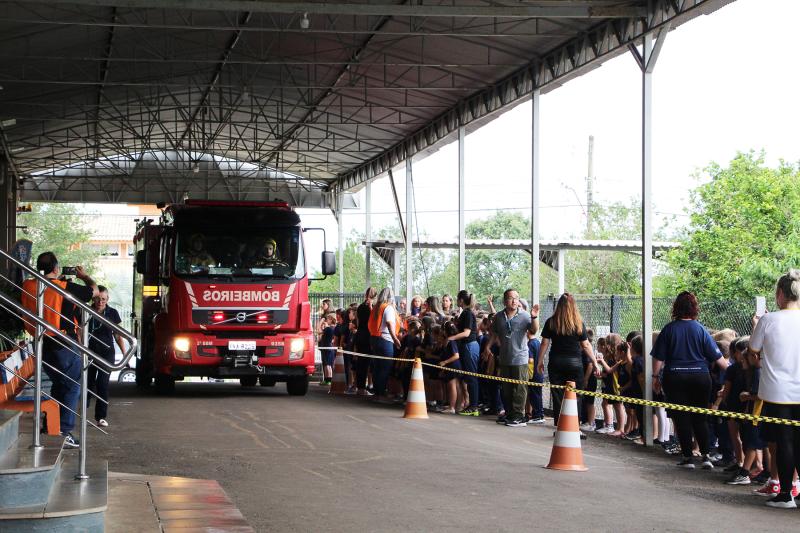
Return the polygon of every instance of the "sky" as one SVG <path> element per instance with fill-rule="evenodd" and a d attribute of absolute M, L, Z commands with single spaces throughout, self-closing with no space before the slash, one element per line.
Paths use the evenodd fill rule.
<path fill-rule="evenodd" d="M 707 16 L 701 16 L 668 33 L 653 75 L 653 197 L 657 220 L 675 215 L 670 230 L 686 221 L 685 210 L 691 190 L 702 182 L 701 170 L 713 161 L 726 165 L 738 151 L 765 150 L 768 164 L 800 160 L 800 145 L 796 131 L 800 116 L 796 93 L 800 76 L 786 52 L 796 49 L 795 22 L 800 16 L 800 2 L 792 0 L 739 0 Z M 616 201 L 639 205 L 641 186 L 641 73 L 631 54 L 625 54 L 608 61 L 600 67 L 541 96 L 541 239 L 576 237 L 585 223 L 588 136 L 594 136 L 594 201 L 603 205 Z M 524 102 L 466 137 L 466 221 L 484 218 L 499 209 L 514 209 L 530 215 L 530 102 Z M 454 142 L 413 163 L 415 201 L 420 234 L 430 239 L 455 239 L 457 235 L 457 147 Z M 387 178 L 373 181 L 373 228 L 399 224 Z M 336 247 L 336 222 L 330 211 L 300 209 L 305 227 L 325 227 L 329 250 Z M 362 208 L 344 213 L 344 234 L 364 230 L 363 190 L 357 194 Z M 401 168 L 394 170 L 402 209 L 405 213 L 405 171 Z M 321 238 L 309 242 L 309 268 L 317 268 Z"/>

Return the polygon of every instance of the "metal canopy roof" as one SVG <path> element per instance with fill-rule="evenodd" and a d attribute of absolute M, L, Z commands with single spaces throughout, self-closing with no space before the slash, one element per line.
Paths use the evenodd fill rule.
<path fill-rule="evenodd" d="M 539 240 L 539 261 L 558 271 L 558 253 L 572 250 L 620 252 L 637 253 L 642 254 L 642 242 L 633 240 L 579 240 L 559 241 Z M 465 250 L 523 250 L 531 254 L 532 245 L 531 240 L 517 239 L 465 239 Z M 401 251 L 405 246 L 405 242 L 397 240 L 366 240 L 361 242 L 376 252 L 389 267 L 394 268 L 395 258 L 395 253 Z M 459 249 L 458 241 L 413 241 L 413 248 L 430 249 Z M 654 256 L 660 255 L 662 252 L 680 247 L 678 242 L 661 241 L 652 243 Z"/>
<path fill-rule="evenodd" d="M 370 0 L 346 3 L 239 0 L 20 0 L 0 3 L 0 148 L 9 157 L 11 171 L 23 179 L 22 196 L 27 199 L 137 202 L 181 196 L 202 197 L 264 197 L 274 181 L 300 195 L 351 189 L 446 138 L 460 126 L 474 127 L 520 101 L 536 87 L 546 91 L 626 50 L 645 34 L 715 10 L 732 0 L 606 0 L 492 1 L 470 0 L 411 2 Z M 132 180 L 132 169 L 146 159 L 158 159 L 158 154 L 177 154 L 173 171 L 157 180 Z M 209 182 L 207 158 L 236 162 L 223 181 Z M 263 173 L 254 179 L 253 168 Z"/>

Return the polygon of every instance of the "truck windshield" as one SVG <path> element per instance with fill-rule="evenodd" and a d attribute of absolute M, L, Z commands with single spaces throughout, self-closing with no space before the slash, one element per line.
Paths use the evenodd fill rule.
<path fill-rule="evenodd" d="M 183 277 L 218 277 L 301 278 L 306 274 L 299 227 L 244 228 L 240 227 L 178 227 L 175 248 L 175 273 Z"/>

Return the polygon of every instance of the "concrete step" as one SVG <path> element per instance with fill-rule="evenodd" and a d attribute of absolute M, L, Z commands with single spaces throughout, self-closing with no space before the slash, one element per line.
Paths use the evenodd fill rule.
<path fill-rule="evenodd" d="M 10 449 L 15 443 L 19 435 L 19 422 L 21 414 L 19 411 L 7 410 L 0 410 L 0 458 L 5 451 Z"/>
<path fill-rule="evenodd" d="M 78 466 L 78 450 L 65 450 L 63 454 L 63 463 L 45 503 L 12 509 L 0 508 L 0 532 L 9 533 L 67 531 L 78 531 L 92 533 L 103 533 L 108 497 L 108 474 L 107 461 L 88 460 L 87 471 L 90 476 L 89 480 L 75 480 Z"/>
<path fill-rule="evenodd" d="M 44 504 L 47 500 L 54 481 L 58 475 L 61 466 L 63 438 L 41 435 L 42 448 L 32 448 L 32 435 L 28 433 L 20 433 L 15 443 L 0 456 L 0 509 L 26 507 L 33 505 Z"/>

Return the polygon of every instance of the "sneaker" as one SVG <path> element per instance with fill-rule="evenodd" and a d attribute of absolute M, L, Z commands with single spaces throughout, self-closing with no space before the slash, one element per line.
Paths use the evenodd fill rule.
<path fill-rule="evenodd" d="M 674 444 L 664 449 L 666 450 L 664 451 L 669 455 L 678 455 L 682 454 L 682 449 L 679 444 Z"/>
<path fill-rule="evenodd" d="M 353 388 L 348 388 L 345 392 L 346 395 L 353 395 L 357 394 L 357 390 Z"/>
<path fill-rule="evenodd" d="M 450 411 L 451 409 L 449 405 L 438 405 L 434 410 L 436 411 L 434 412 L 440 413 L 446 411 Z"/>
<path fill-rule="evenodd" d="M 473 407 L 472 408 L 468 407 L 458 412 L 457 414 L 464 416 L 476 416 L 474 417 L 480 416 L 480 412 L 477 408 Z"/>
<path fill-rule="evenodd" d="M 709 456 L 712 462 L 718 462 L 722 461 L 723 457 L 722 454 L 718 453 L 710 453 Z"/>
<path fill-rule="evenodd" d="M 681 462 L 677 463 L 677 465 L 676 466 L 687 469 L 695 469 L 693 458 L 689 457 L 690 458 L 684 458 Z"/>
<path fill-rule="evenodd" d="M 508 427 L 526 427 L 527 423 L 522 419 L 516 419 L 514 420 L 507 420 L 504 424 Z"/>
<path fill-rule="evenodd" d="M 364 389 L 361 390 L 357 392 L 359 396 L 370 397 L 374 396 L 374 394 L 368 390 Z"/>
<path fill-rule="evenodd" d="M 64 447 L 73 449 L 80 448 L 80 441 L 76 438 L 70 433 L 65 434 L 61 434 L 64 438 Z"/>
<path fill-rule="evenodd" d="M 442 414 L 456 414 L 456 413 L 455 409 L 451 408 L 442 408 L 441 410 L 437 410 L 436 412 Z"/>
<path fill-rule="evenodd" d="M 544 425 L 545 421 L 544 417 L 536 417 L 538 418 L 533 418 L 526 423 L 529 425 Z"/>
<path fill-rule="evenodd" d="M 761 496 L 771 497 L 776 495 L 780 493 L 780 485 L 778 481 L 770 480 L 761 487 L 761 488 L 754 490 L 754 494 Z"/>
<path fill-rule="evenodd" d="M 605 426 L 595 430 L 596 433 L 601 434 L 607 434 L 613 432 L 614 430 L 613 426 Z"/>
<path fill-rule="evenodd" d="M 766 470 L 762 470 L 758 475 L 753 478 L 751 478 L 754 482 L 758 484 L 762 484 L 766 482 L 770 479 L 770 474 Z"/>
<path fill-rule="evenodd" d="M 745 473 L 738 473 L 732 478 L 725 483 L 732 485 L 747 485 L 751 483 L 749 476 Z"/>
<path fill-rule="evenodd" d="M 703 455 L 701 458 L 701 467 L 706 470 L 711 470 L 715 468 L 711 459 L 708 455 Z"/>
<path fill-rule="evenodd" d="M 766 502 L 767 507 L 786 509 L 793 509 L 797 507 L 793 497 L 790 493 L 780 493 L 775 496 Z"/>
<path fill-rule="evenodd" d="M 507 423 L 507 419 L 505 415 L 501 415 L 497 417 L 496 422 L 497 424 L 504 425 Z"/>
<path fill-rule="evenodd" d="M 741 469 L 741 465 L 735 461 L 730 465 L 726 467 L 725 467 L 723 471 L 727 473 L 732 473 L 737 472 Z"/>
<path fill-rule="evenodd" d="M 587 432 L 596 430 L 596 426 L 590 423 L 580 424 L 580 429 L 583 431 L 587 431 Z"/>
<path fill-rule="evenodd" d="M 101 419 L 97 421 L 97 424 L 101 427 L 108 427 L 109 424 L 108 423 L 105 419 Z"/>
<path fill-rule="evenodd" d="M 634 441 L 641 437 L 641 432 L 638 430 L 633 430 L 624 436 L 625 439 L 630 441 Z"/>

